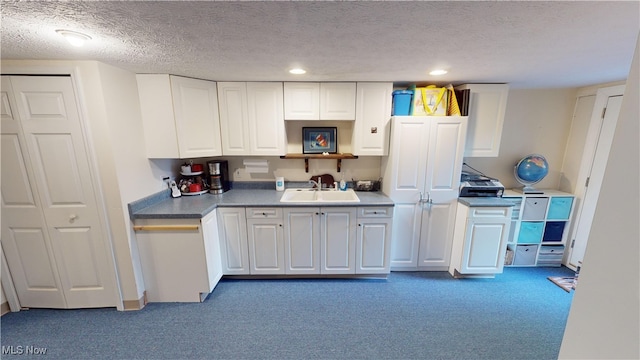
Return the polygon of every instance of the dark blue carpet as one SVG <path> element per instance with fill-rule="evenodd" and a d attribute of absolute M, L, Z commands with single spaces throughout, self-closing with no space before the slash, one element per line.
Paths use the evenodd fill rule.
<path fill-rule="evenodd" d="M 46 349 L 46 356 L 36 355 L 32 358 L 66 359 L 556 359 L 558 354 L 573 294 L 566 292 L 548 280 L 546 276 L 569 276 L 574 273 L 564 268 L 508 268 L 494 279 L 453 279 L 446 272 L 393 272 L 387 280 L 322 279 L 274 280 L 223 280 L 204 303 L 151 303 L 141 311 L 119 312 L 113 309 L 61 310 L 34 309 L 5 315 L 1 319 L 2 358 L 31 358 L 23 354 L 32 346 Z"/>

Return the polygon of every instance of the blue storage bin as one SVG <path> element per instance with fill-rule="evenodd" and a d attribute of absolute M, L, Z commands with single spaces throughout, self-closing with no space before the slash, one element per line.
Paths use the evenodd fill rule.
<path fill-rule="evenodd" d="M 393 108 L 392 115 L 405 116 L 410 115 L 410 107 L 413 95 L 413 91 L 409 90 L 397 90 L 392 92 L 393 98 Z"/>
<path fill-rule="evenodd" d="M 572 207 L 573 197 L 551 197 L 547 218 L 550 219 L 566 220 L 569 219 L 570 212 Z"/>
<path fill-rule="evenodd" d="M 535 222 L 523 221 L 521 223 L 517 242 L 520 243 L 536 244 L 541 242 L 543 234 L 544 228 L 544 222 Z"/>
<path fill-rule="evenodd" d="M 557 242 L 562 240 L 563 232 L 564 234 L 564 229 L 566 222 L 562 221 L 550 221 L 546 223 L 543 238 L 543 242 L 555 241 Z"/>

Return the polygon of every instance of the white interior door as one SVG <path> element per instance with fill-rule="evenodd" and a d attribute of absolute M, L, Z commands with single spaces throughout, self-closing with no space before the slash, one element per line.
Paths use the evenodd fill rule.
<path fill-rule="evenodd" d="M 585 179 L 584 193 L 577 211 L 572 234 L 571 249 L 568 264 L 573 267 L 577 267 L 582 260 L 584 256 L 586 249 L 591 226 L 596 207 L 613 138 L 623 96 L 608 96 L 607 99 L 604 115 L 600 117 L 594 156 L 588 173 Z M 600 111 L 600 107 L 593 110 Z"/>
<path fill-rule="evenodd" d="M 7 263 L 22 307 L 41 307 L 66 308 L 66 303 L 57 273 L 50 239 L 39 198 L 33 180 L 34 176 L 29 163 L 28 153 L 18 119 L 16 117 L 16 107 L 9 77 L 3 76 L 1 96 L 1 159 L 2 165 L 1 178 L 2 210 L 2 245 L 6 254 Z"/>
<path fill-rule="evenodd" d="M 40 210 L 46 225 L 46 231 L 35 229 L 23 230 L 20 237 L 13 237 L 16 246 L 11 249 L 5 248 L 8 263 L 12 274 L 19 272 L 30 272 L 43 266 L 35 259 L 20 259 L 18 268 L 16 258 L 30 250 L 28 244 L 40 250 L 39 259 L 44 260 L 44 248 L 49 247 L 47 255 L 54 271 L 51 275 L 59 278 L 67 308 L 74 308 L 115 306 L 117 302 L 112 260 L 109 253 L 97 207 L 94 185 L 73 88 L 70 77 L 11 77 L 11 83 L 20 125 L 25 141 L 22 151 L 27 154 L 29 160 L 23 155 L 23 165 L 34 173 L 32 177 L 22 177 L 23 188 L 27 189 L 26 181 L 37 189 Z M 29 299 L 32 288 L 27 284 L 16 284 L 22 307 L 60 307 L 58 303 L 47 305 L 43 304 L 31 305 L 22 298 Z M 14 162 L 19 162 L 18 154 L 13 154 Z M 3 207 L 5 200 L 5 184 L 3 183 Z"/>

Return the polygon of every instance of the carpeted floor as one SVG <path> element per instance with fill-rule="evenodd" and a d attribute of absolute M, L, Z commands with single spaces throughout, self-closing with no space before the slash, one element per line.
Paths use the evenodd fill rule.
<path fill-rule="evenodd" d="M 393 272 L 387 280 L 348 280 L 326 279 L 284 280 L 223 280 L 204 303 L 151 303 L 141 311 L 119 312 L 112 309 L 56 310 L 35 309 L 7 314 L 1 318 L 2 359 L 31 358 L 23 354 L 32 347 L 45 349 L 46 356 L 36 355 L 32 358 L 63 359 L 522 359 L 556 359 L 558 354 L 573 294 L 564 292 L 548 280 L 547 276 L 571 276 L 574 272 L 564 268 L 508 268 L 494 279 L 452 279 L 446 272 Z"/>

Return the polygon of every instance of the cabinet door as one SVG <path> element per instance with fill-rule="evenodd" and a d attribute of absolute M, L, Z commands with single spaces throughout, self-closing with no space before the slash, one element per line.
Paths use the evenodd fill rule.
<path fill-rule="evenodd" d="M 417 267 L 420 238 L 420 231 L 422 215 L 422 206 L 418 203 L 396 203 L 394 207 L 393 217 L 392 240 L 390 252 L 390 265 L 392 270 L 399 270 Z"/>
<path fill-rule="evenodd" d="M 223 268 L 222 270 L 219 236 L 219 231 L 217 219 L 217 211 L 219 210 L 215 209 L 201 220 L 203 237 L 208 276 L 209 288 L 209 293 L 213 290 L 223 275 Z M 204 298 L 200 300 L 204 302 Z"/>
<path fill-rule="evenodd" d="M 283 108 L 283 84 L 280 82 L 249 82 L 247 85 L 247 97 L 250 151 L 251 155 L 284 155 L 286 151 L 286 135 L 284 123 Z"/>
<path fill-rule="evenodd" d="M 222 149 L 220 137 L 220 127 L 216 83 L 214 82 L 174 76 L 170 76 L 176 128 L 180 158 L 188 158 L 218 156 L 222 155 Z"/>
<path fill-rule="evenodd" d="M 356 112 L 356 120 L 354 124 L 354 129 L 352 145 L 354 155 L 383 156 L 388 154 L 393 83 L 357 83 Z"/>
<path fill-rule="evenodd" d="M 391 151 L 388 159 L 383 159 L 386 163 L 383 185 L 385 193 L 397 203 L 417 203 L 424 195 L 428 148 L 425 144 L 429 141 L 430 125 L 428 117 L 394 117 L 392 121 L 391 144 Z"/>
<path fill-rule="evenodd" d="M 356 94 L 356 83 L 320 83 L 320 120 L 355 120 Z"/>
<path fill-rule="evenodd" d="M 321 274 L 355 274 L 356 246 L 356 208 L 340 208 L 322 208 L 321 211 Z"/>
<path fill-rule="evenodd" d="M 270 219 L 251 219 L 247 220 L 248 239 L 250 263 L 251 267 L 250 274 L 285 274 L 284 259 L 284 247 L 282 219 Z"/>
<path fill-rule="evenodd" d="M 177 137 L 172 93 L 171 88 L 170 78 L 168 74 L 136 74 L 141 113 L 144 130 L 144 136 L 147 158 L 180 158 Z"/>
<path fill-rule="evenodd" d="M 285 120 L 320 120 L 320 106 L 319 102 L 320 98 L 320 83 L 288 82 L 284 82 L 284 116 Z"/>
<path fill-rule="evenodd" d="M 466 84 L 455 88 L 458 89 L 470 89 L 470 94 L 468 135 L 465 148 L 465 157 L 498 157 L 499 150 L 509 87 L 507 84 Z"/>
<path fill-rule="evenodd" d="M 418 267 L 427 268 L 430 270 L 441 271 L 447 270 L 450 263 L 451 251 L 453 240 L 453 234 L 455 222 L 455 217 L 457 200 L 439 203 L 422 203 L 422 213 L 419 248 Z"/>
<path fill-rule="evenodd" d="M 247 110 L 247 94 L 246 83 L 242 82 L 217 82 L 220 119 L 220 123 L 222 147 L 223 155 L 250 155 L 249 138 L 249 126 Z"/>
<path fill-rule="evenodd" d="M 465 274 L 490 274 L 501 273 L 504 265 L 504 260 L 506 245 L 508 238 L 509 218 L 503 215 L 507 213 L 506 209 L 496 208 L 487 208 L 485 209 L 476 209 L 476 211 L 487 211 L 502 212 L 502 215 L 497 215 L 493 218 L 489 217 L 480 219 L 476 218 L 469 218 L 467 221 L 467 231 L 463 249 L 463 259 L 460 273 Z"/>
<path fill-rule="evenodd" d="M 428 156 L 425 180 L 425 196 L 434 203 L 445 204 L 458 198 L 466 132 L 466 117 L 432 117 L 431 122 L 431 126 L 428 143 Z"/>
<path fill-rule="evenodd" d="M 244 208 L 218 208 L 218 221 L 221 251 L 223 271 L 225 275 L 249 274 L 249 261 L 247 245 L 247 232 L 245 210 Z"/>
<path fill-rule="evenodd" d="M 285 232 L 284 236 L 285 244 L 285 274 L 320 274 L 320 243 L 319 239 L 320 229 L 320 212 L 319 208 L 285 208 L 284 211 Z"/>
<path fill-rule="evenodd" d="M 356 250 L 356 274 L 385 274 L 390 272 L 390 253 L 391 229 L 391 218 L 358 218 Z"/>

